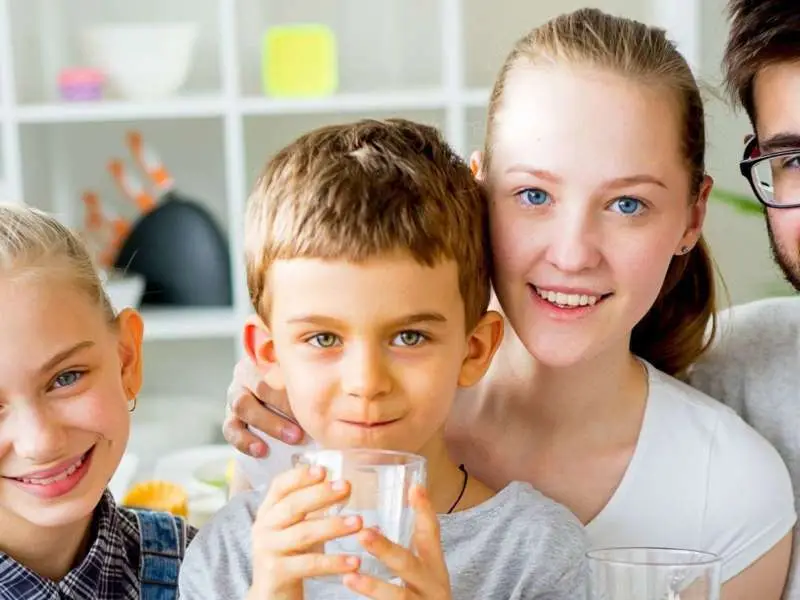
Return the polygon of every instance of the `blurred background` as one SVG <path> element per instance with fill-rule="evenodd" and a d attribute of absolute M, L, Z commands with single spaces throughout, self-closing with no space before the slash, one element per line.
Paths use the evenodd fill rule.
<path fill-rule="evenodd" d="M 5 200 L 20 201 L 51 211 L 88 236 L 108 271 L 108 287 L 117 305 L 141 303 L 146 322 L 146 384 L 137 409 L 131 451 L 139 457 L 139 475 L 151 473 L 158 460 L 176 450 L 219 443 L 225 391 L 240 351 L 239 328 L 249 309 L 242 263 L 241 233 L 245 197 L 260 168 L 275 150 L 311 127 L 368 116 L 402 116 L 437 125 L 464 156 L 482 144 L 487 96 L 501 62 L 517 36 L 554 15 L 589 5 L 667 28 L 689 60 L 706 89 L 709 135 L 709 169 L 722 193 L 712 201 L 706 232 L 734 303 L 788 292 L 770 259 L 763 221 L 737 168 L 741 145 L 749 126 L 744 114 L 733 114 L 720 97 L 720 63 L 727 29 L 723 0 L 143 0 L 0 0 L 0 193 Z M 119 267 L 128 268 L 128 277 L 119 277 Z"/>

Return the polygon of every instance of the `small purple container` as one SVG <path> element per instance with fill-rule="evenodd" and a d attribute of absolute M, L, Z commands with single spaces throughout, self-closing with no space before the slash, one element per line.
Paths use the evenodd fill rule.
<path fill-rule="evenodd" d="M 88 68 L 70 68 L 61 70 L 58 80 L 58 85 L 61 99 L 70 102 L 75 102 L 99 100 L 103 98 L 103 89 L 105 78 L 102 72 L 96 69 Z"/>

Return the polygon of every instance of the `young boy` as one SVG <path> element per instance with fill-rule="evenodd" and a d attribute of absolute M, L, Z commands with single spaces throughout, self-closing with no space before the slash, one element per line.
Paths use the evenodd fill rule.
<path fill-rule="evenodd" d="M 245 347 L 273 387 L 286 390 L 296 420 L 324 448 L 378 448 L 416 453 L 427 459 L 428 487 L 411 495 L 417 513 L 414 555 L 354 522 L 339 518 L 309 519 L 307 515 L 346 497 L 349 489 L 325 482 L 325 473 L 301 467 L 275 477 L 268 490 L 239 493 L 199 534 L 188 550 L 179 581 L 182 598 L 303 598 L 303 579 L 324 574 L 342 575 L 346 587 L 369 598 L 413 597 L 418 598 L 579 599 L 585 587 L 583 528 L 569 511 L 542 496 L 527 484 L 515 482 L 495 493 L 449 459 L 442 432 L 458 387 L 474 385 L 484 375 L 502 338 L 503 319 L 488 308 L 490 293 L 486 200 L 465 163 L 455 155 L 433 128 L 402 120 L 368 121 L 322 128 L 300 138 L 272 158 L 249 201 L 245 237 L 248 284 L 257 316 L 244 327 Z M 311 553 L 318 542 L 355 533 L 364 547 L 398 575 L 406 589 L 359 574 L 357 559 Z M 331 585 L 314 598 L 334 598 L 346 590 Z"/>

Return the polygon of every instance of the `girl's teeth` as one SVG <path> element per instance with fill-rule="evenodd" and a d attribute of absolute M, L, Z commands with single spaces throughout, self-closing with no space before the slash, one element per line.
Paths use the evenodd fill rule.
<path fill-rule="evenodd" d="M 542 298 L 554 304 L 564 307 L 593 306 L 601 298 L 597 296 L 582 294 L 567 294 L 536 288 L 537 294 Z"/>
<path fill-rule="evenodd" d="M 22 481 L 27 484 L 47 486 L 64 480 L 75 472 L 82 464 L 84 459 L 82 457 L 77 461 L 61 473 L 52 477 L 32 479 L 23 478 Z"/>

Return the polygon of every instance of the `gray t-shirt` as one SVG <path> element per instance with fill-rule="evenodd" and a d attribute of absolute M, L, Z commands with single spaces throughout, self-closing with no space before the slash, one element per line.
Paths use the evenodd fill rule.
<path fill-rule="evenodd" d="M 712 348 L 691 370 L 689 382 L 695 387 L 728 405 L 773 445 L 787 465 L 795 492 L 795 508 L 800 511 L 800 297 L 766 299 L 734 307 L 721 314 L 718 336 Z M 800 532 L 796 527 L 793 565 L 785 598 L 789 600 L 800 600 Z"/>
<path fill-rule="evenodd" d="M 442 545 L 448 567 L 454 600 L 579 600 L 585 597 L 586 575 L 586 539 L 580 523 L 571 512 L 536 491 L 528 484 L 515 482 L 510 484 L 489 500 L 476 507 L 449 515 L 440 515 Z M 262 490 L 237 495 L 201 529 L 188 549 L 180 573 L 180 593 L 183 600 L 206 599 L 229 600 L 245 598 L 252 580 L 251 527 L 264 494 Z M 352 597 L 344 587 L 328 586 L 306 586 L 306 600 L 329 600 Z"/>

